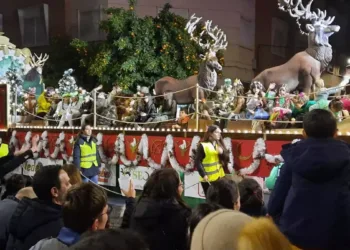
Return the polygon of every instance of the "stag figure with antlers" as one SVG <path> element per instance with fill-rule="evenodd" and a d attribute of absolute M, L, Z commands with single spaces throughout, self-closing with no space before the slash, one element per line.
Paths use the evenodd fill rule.
<path fill-rule="evenodd" d="M 155 91 L 156 95 L 162 95 L 170 92 L 174 93 L 173 99 L 179 104 L 189 104 L 193 103 L 196 97 L 196 84 L 198 83 L 200 87 L 211 90 L 213 90 L 217 83 L 217 71 L 222 71 L 222 66 L 218 61 L 216 54 L 218 51 L 226 49 L 228 44 L 225 33 L 216 26 L 212 28 L 212 21 L 206 21 L 203 30 L 198 37 L 194 35 L 195 31 L 202 18 L 198 17 L 194 14 L 186 25 L 186 29 L 190 35 L 193 41 L 195 41 L 202 49 L 206 51 L 205 55 L 201 55 L 203 62 L 200 67 L 198 76 L 196 75 L 191 76 L 183 80 L 176 79 L 168 76 L 160 79 L 155 84 Z M 201 89 L 199 91 L 199 97 L 202 101 L 206 96 L 205 90 Z M 206 40 L 204 36 L 211 38 Z M 186 91 L 180 91 L 186 89 Z"/>
<path fill-rule="evenodd" d="M 40 56 L 34 54 L 34 56 L 31 56 L 30 67 L 26 74 L 25 72 L 23 87 L 26 91 L 30 88 L 36 88 L 36 94 L 39 95 L 44 91 L 44 87 L 42 84 L 41 86 L 43 68 L 45 64 L 45 62 L 49 59 L 49 55 L 45 54 L 46 55 L 40 54 Z"/>
<path fill-rule="evenodd" d="M 298 90 L 308 95 L 314 88 L 322 88 L 321 74 L 328 66 L 332 59 L 332 48 L 329 42 L 329 37 L 340 30 L 340 26 L 335 25 L 331 25 L 336 17 L 327 17 L 327 12 L 318 9 L 317 12 L 311 11 L 312 0 L 305 6 L 303 5 L 302 0 L 278 0 L 279 8 L 281 10 L 289 13 L 291 17 L 295 18 L 301 33 L 308 36 L 308 48 L 304 51 L 298 53 L 286 63 L 282 65 L 273 68 L 267 69 L 254 78 L 252 82 L 260 81 L 267 88 L 270 83 L 276 83 L 278 87 L 285 86 L 288 93 L 297 89 Z M 307 23 L 305 27 L 306 31 L 302 30 L 300 19 Z"/>

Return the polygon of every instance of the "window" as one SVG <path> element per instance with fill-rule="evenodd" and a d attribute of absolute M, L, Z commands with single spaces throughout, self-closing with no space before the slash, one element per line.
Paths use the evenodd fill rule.
<path fill-rule="evenodd" d="M 102 40 L 102 33 L 100 30 L 99 25 L 103 18 L 103 16 L 102 5 L 98 10 L 82 11 L 78 10 L 78 35 L 80 39 L 87 41 L 95 41 Z"/>
<path fill-rule="evenodd" d="M 241 15 L 240 24 L 240 45 L 245 48 L 253 50 L 254 49 L 255 41 L 255 24 L 253 20 L 250 20 L 246 19 L 242 16 Z"/>
<path fill-rule="evenodd" d="M 4 31 L 3 30 L 3 16 L 4 15 L 0 14 L 0 32 Z"/>
<path fill-rule="evenodd" d="M 288 24 L 280 19 L 274 18 L 272 20 L 272 45 L 271 50 L 272 54 L 282 57 L 286 57 L 286 50 L 288 39 Z"/>
<path fill-rule="evenodd" d="M 32 46 L 43 46 L 49 44 L 49 23 L 48 19 L 49 11 L 47 3 L 35 6 L 18 10 L 19 20 L 21 35 L 23 46 L 31 47 Z"/>

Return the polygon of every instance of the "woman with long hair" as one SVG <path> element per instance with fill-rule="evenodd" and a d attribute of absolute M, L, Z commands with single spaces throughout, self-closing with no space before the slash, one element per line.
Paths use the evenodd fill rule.
<path fill-rule="evenodd" d="M 227 164 L 229 160 L 229 153 L 224 144 L 221 134 L 221 130 L 217 125 L 213 125 L 208 127 L 207 131 L 204 136 L 202 142 L 198 146 L 195 159 L 195 166 L 200 174 L 200 178 L 201 184 L 205 193 L 206 194 L 210 184 L 216 181 L 225 176 L 225 170 L 227 170 Z"/>
<path fill-rule="evenodd" d="M 183 185 L 179 177 L 179 174 L 172 168 L 155 170 L 145 184 L 144 189 L 138 201 L 137 201 L 130 218 L 130 228 L 142 235 L 144 239 L 150 247 L 149 250 L 185 250 L 187 245 L 187 241 L 188 219 L 191 213 L 190 209 L 184 202 L 181 197 L 183 190 Z"/>
<path fill-rule="evenodd" d="M 64 171 L 66 171 L 70 179 L 70 183 L 72 186 L 77 185 L 79 185 L 83 183 L 81 175 L 79 169 L 73 164 L 66 164 L 62 167 Z"/>

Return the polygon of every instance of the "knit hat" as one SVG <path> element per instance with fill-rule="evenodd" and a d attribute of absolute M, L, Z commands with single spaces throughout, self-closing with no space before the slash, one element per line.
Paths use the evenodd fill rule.
<path fill-rule="evenodd" d="M 222 209 L 215 212 L 211 213 L 202 220 L 197 226 L 194 231 L 191 243 L 191 250 L 237 250 L 237 240 L 239 236 L 241 230 L 246 223 L 253 219 L 247 215 L 237 211 L 225 209 Z"/>

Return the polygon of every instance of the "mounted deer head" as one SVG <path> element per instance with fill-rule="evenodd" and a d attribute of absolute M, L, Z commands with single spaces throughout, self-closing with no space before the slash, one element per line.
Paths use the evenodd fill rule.
<path fill-rule="evenodd" d="M 194 40 L 203 50 L 207 51 L 205 56 L 201 56 L 206 60 L 211 58 L 216 57 L 216 53 L 220 50 L 226 50 L 228 44 L 226 36 L 222 30 L 217 27 L 219 26 L 212 27 L 212 21 L 206 21 L 202 31 L 199 35 L 195 37 L 194 32 L 197 28 L 198 23 L 201 21 L 202 17 L 197 17 L 193 14 L 187 24 L 185 28 L 190 35 L 192 40 Z M 209 36 L 212 40 L 203 41 L 203 36 L 205 35 Z"/>
<path fill-rule="evenodd" d="M 35 54 L 33 55 L 35 56 L 31 56 L 31 60 L 30 65 L 32 68 L 36 68 L 36 69 L 41 76 L 42 73 L 42 69 L 45 63 L 49 58 L 49 55 L 45 54 L 45 55 L 40 54 L 40 56 L 39 56 Z"/>
<path fill-rule="evenodd" d="M 283 11 L 288 12 L 292 17 L 296 19 L 298 25 L 301 33 L 309 36 L 309 46 L 311 45 L 331 47 L 329 43 L 329 37 L 340 30 L 340 26 L 336 25 L 331 25 L 336 17 L 327 17 L 327 11 L 322 11 L 319 9 L 317 9 L 317 13 L 311 10 L 311 6 L 314 0 L 310 0 L 306 7 L 303 5 L 302 0 L 278 0 L 279 9 Z M 301 28 L 300 18 L 301 19 L 307 22 L 306 27 L 307 32 L 303 31 Z"/>

